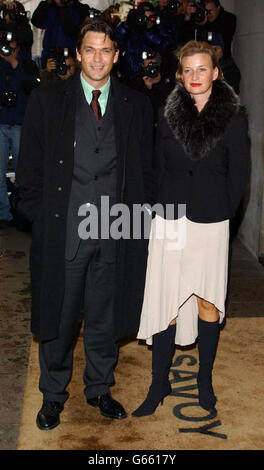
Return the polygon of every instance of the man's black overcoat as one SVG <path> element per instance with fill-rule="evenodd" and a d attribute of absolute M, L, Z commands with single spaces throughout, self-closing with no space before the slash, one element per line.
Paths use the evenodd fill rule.
<path fill-rule="evenodd" d="M 80 78 L 78 74 L 64 82 L 34 90 L 30 98 L 22 130 L 20 153 L 17 171 L 18 182 L 20 189 L 20 209 L 32 222 L 32 241 L 30 259 L 32 294 L 32 309 L 31 330 L 43 340 L 51 339 L 57 336 L 64 290 L 64 266 L 67 212 L 73 174 L 76 90 Z M 117 201 L 129 205 L 150 202 L 153 184 L 152 173 L 152 110 L 149 98 L 121 84 L 116 78 L 112 76 L 111 83 L 114 101 L 114 113 L 117 155 Z M 147 249 L 147 240 L 121 239 L 117 243 L 117 264 L 115 313 L 116 335 L 117 339 L 137 332 L 144 289 Z"/>

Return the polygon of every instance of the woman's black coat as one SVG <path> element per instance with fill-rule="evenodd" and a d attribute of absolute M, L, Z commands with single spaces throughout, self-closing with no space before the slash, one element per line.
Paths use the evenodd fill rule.
<path fill-rule="evenodd" d="M 247 120 L 240 112 L 238 98 L 230 87 L 223 80 L 216 80 L 213 84 L 213 89 L 209 100 L 203 110 L 199 113 L 192 100 L 182 84 L 178 84 L 168 98 L 165 109 L 161 111 L 157 130 L 156 159 L 158 166 L 159 189 L 156 201 L 162 205 L 161 211 L 156 210 L 161 216 L 166 204 L 174 204 L 175 218 L 177 218 L 179 204 L 186 204 L 186 215 L 189 220 L 200 223 L 210 223 L 217 222 L 232 218 L 235 214 L 244 192 L 248 176 L 249 156 L 249 142 Z M 166 218 L 174 218 L 168 214 Z"/>
<path fill-rule="evenodd" d="M 19 208 L 33 223 L 33 234 L 31 250 L 32 312 L 31 328 L 33 333 L 40 334 L 41 339 L 46 340 L 56 337 L 58 331 L 60 312 L 64 290 L 65 244 L 67 211 L 73 173 L 75 116 L 75 93 L 77 80 L 81 80 L 78 74 L 66 81 L 34 90 L 31 96 L 25 117 L 22 133 L 19 159 L 17 173 L 21 199 Z M 151 164 L 152 160 L 152 112 L 150 100 L 143 95 L 124 86 L 112 76 L 111 83 L 114 99 L 114 110 L 117 156 L 117 175 L 118 201 L 132 207 L 133 203 L 142 204 L 150 201 L 152 191 L 153 179 Z M 115 313 L 116 338 L 120 338 L 137 332 L 144 288 L 147 250 L 147 240 L 120 239 L 117 244 L 116 306 Z M 63 194 L 58 191 L 58 187 L 63 187 Z"/>

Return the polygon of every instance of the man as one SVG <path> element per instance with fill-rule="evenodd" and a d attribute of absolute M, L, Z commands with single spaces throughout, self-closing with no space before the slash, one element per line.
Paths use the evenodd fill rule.
<path fill-rule="evenodd" d="M 0 23 L 0 31 L 12 32 L 18 41 L 20 46 L 20 56 L 25 59 L 32 59 L 33 32 L 30 26 L 28 17 L 24 7 L 22 3 L 16 0 L 12 1 L 4 0 L 2 7 Z"/>
<path fill-rule="evenodd" d="M 185 10 L 186 0 L 160 0 L 158 5 L 155 9 L 155 13 L 160 19 L 160 24 L 163 29 L 168 31 L 171 37 L 171 49 L 173 50 L 178 47 L 178 37 L 179 31 L 184 20 L 184 14 Z"/>
<path fill-rule="evenodd" d="M 240 90 L 241 72 L 234 60 L 233 57 L 225 54 L 224 43 L 222 35 L 219 33 L 213 33 L 212 39 L 209 43 L 213 46 L 217 56 L 219 65 L 224 75 L 225 80 L 234 90 L 236 94 L 239 94 Z"/>
<path fill-rule="evenodd" d="M 76 48 L 76 43 L 78 32 L 80 26 L 88 15 L 89 7 L 87 4 L 83 4 L 77 0 L 71 0 L 67 1 L 61 0 L 42 0 L 33 13 L 31 21 L 34 26 L 45 31 L 43 39 L 41 58 L 41 65 L 43 69 L 45 68 L 50 49 L 58 47 L 67 47 L 70 51 L 74 53 Z"/>
<path fill-rule="evenodd" d="M 60 60 L 59 69 L 56 59 L 51 57 L 47 59 L 46 68 L 40 72 L 40 80 L 41 78 L 40 85 L 47 85 L 55 82 L 61 80 L 66 80 L 76 73 L 77 63 L 76 59 L 70 51 L 68 56 L 63 59 L 62 66 Z"/>
<path fill-rule="evenodd" d="M 161 56 L 168 54 L 172 44 L 172 40 L 170 32 L 156 23 L 156 19 L 153 5 L 149 2 L 142 2 L 138 8 L 130 10 L 128 14 L 125 22 L 121 22 L 116 28 L 119 48 L 120 48 L 120 72 L 124 81 L 129 81 L 133 79 L 137 73 L 141 71 L 142 54 L 143 50 L 149 52 L 154 51 L 158 52 Z"/>
<path fill-rule="evenodd" d="M 0 56 L 0 228 L 5 228 L 14 223 L 13 216 L 7 191 L 6 174 L 9 164 L 9 156 L 12 155 L 12 166 L 15 173 L 16 171 L 20 140 L 21 128 L 28 98 L 31 91 L 37 84 L 37 78 L 39 74 L 36 64 L 31 60 L 21 58 L 20 53 L 20 46 L 17 40 L 10 38 L 12 40 L 5 40 L 5 46 L 1 47 Z"/>
<path fill-rule="evenodd" d="M 88 210 L 91 205 L 101 212 L 100 201 L 102 196 L 108 197 L 110 206 L 120 202 L 132 209 L 134 203 L 142 204 L 150 199 L 152 183 L 152 109 L 148 98 L 126 87 L 109 74 L 118 59 L 114 30 L 102 17 L 88 20 L 81 29 L 77 45 L 77 58 L 81 65 L 81 74 L 77 73 L 66 81 L 39 88 L 32 95 L 24 122 L 19 167 L 19 180 L 21 191 L 20 209 L 33 221 L 33 234 L 31 254 L 32 294 L 32 331 L 40 335 L 40 389 L 43 394 L 43 405 L 37 417 L 37 424 L 40 429 L 52 429 L 60 423 L 59 415 L 68 396 L 66 388 L 70 380 L 72 368 L 72 351 L 81 309 L 84 313 L 84 336 L 86 367 L 84 372 L 85 394 L 88 404 L 99 408 L 103 416 L 117 419 L 126 418 L 126 413 L 122 405 L 112 398 L 109 388 L 114 382 L 113 370 L 117 359 L 116 339 L 137 332 L 144 287 L 146 260 L 147 240 L 99 237 L 80 239 L 77 229 L 80 223 L 79 208 Z M 101 91 L 98 104 L 92 96 Z"/>
<path fill-rule="evenodd" d="M 224 10 L 224 9 L 221 5 L 219 0 L 214 0 L 212 1 L 208 0 L 204 0 L 205 5 L 207 12 L 207 20 L 205 24 L 205 28 L 208 32 L 212 32 L 221 33 L 223 37 L 224 43 L 225 55 L 230 57 L 231 53 L 231 48 L 233 37 L 235 33 L 236 29 L 236 16 L 233 14 Z"/>
<path fill-rule="evenodd" d="M 147 54 L 146 52 L 142 54 L 144 57 L 142 61 L 142 70 L 127 84 L 131 87 L 145 94 L 150 98 L 153 108 L 153 118 L 154 130 L 156 129 L 159 109 L 164 105 L 167 98 L 175 86 L 175 70 L 168 66 L 169 62 L 162 59 L 158 53 L 154 52 Z"/>

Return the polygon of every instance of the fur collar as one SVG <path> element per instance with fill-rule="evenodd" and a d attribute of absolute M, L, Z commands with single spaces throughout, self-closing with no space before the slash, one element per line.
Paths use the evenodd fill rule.
<path fill-rule="evenodd" d="M 233 115 L 237 113 L 239 109 L 239 99 L 231 87 L 223 80 L 218 79 L 213 82 L 213 88 L 209 99 L 200 114 L 194 104 L 193 100 L 181 82 L 179 82 L 169 96 L 166 103 L 164 114 L 174 134 L 175 138 L 181 142 L 186 153 L 193 160 L 198 160 L 204 158 L 216 145 L 223 135 L 228 124 Z"/>

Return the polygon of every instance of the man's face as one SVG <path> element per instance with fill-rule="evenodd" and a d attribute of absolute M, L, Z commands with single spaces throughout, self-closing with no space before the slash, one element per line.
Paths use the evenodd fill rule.
<path fill-rule="evenodd" d="M 194 3 L 190 3 L 188 2 L 185 9 L 187 14 L 190 15 L 194 14 L 196 11 L 196 7 Z"/>
<path fill-rule="evenodd" d="M 222 58 L 223 54 L 223 50 L 221 46 L 219 45 L 216 45 L 212 46 L 216 53 L 218 60 L 220 60 Z"/>
<path fill-rule="evenodd" d="M 210 2 L 206 4 L 206 10 L 209 12 L 207 16 L 207 20 L 210 22 L 216 21 L 215 20 L 219 14 L 220 10 L 220 6 L 216 7 L 215 3 L 214 2 Z"/>
<path fill-rule="evenodd" d="M 81 62 L 82 74 L 85 80 L 92 86 L 96 88 L 102 87 L 108 80 L 112 67 L 117 61 L 119 52 L 115 49 L 113 41 L 108 36 L 103 33 L 99 32 L 88 31 L 85 35 L 83 39 L 80 51 L 76 51 L 77 60 Z"/>
<path fill-rule="evenodd" d="M 165 8 L 168 4 L 169 0 L 160 0 L 159 4 L 160 8 L 161 9 Z"/>
<path fill-rule="evenodd" d="M 20 48 L 16 41 L 12 41 L 10 42 L 10 46 L 12 49 L 12 53 L 15 58 L 17 58 L 19 53 Z"/>

